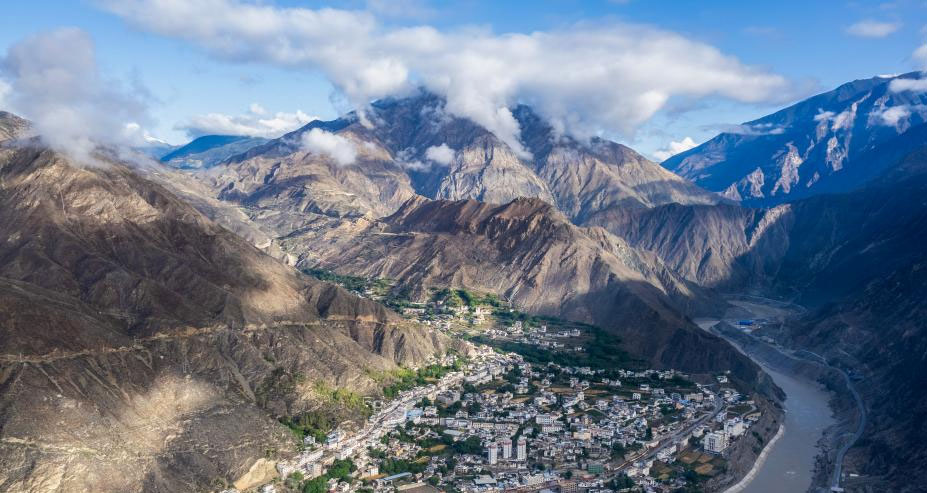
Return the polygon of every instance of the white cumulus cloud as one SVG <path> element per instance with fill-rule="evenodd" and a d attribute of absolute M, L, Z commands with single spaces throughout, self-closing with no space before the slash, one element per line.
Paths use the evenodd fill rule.
<path fill-rule="evenodd" d="M 878 21 L 872 20 L 862 20 L 847 27 L 846 32 L 854 36 L 868 38 L 884 38 L 898 31 L 901 27 L 900 23 Z"/>
<path fill-rule="evenodd" d="M 906 106 L 893 106 L 895 107 L 890 107 L 880 112 L 879 116 L 883 124 L 890 126 L 896 126 L 902 120 L 908 118 L 911 114 L 910 109 Z"/>
<path fill-rule="evenodd" d="M 671 141 L 666 148 L 658 150 L 653 153 L 654 157 L 659 161 L 664 161 L 672 156 L 696 147 L 697 144 L 691 137 L 687 136 L 680 141 Z"/>
<path fill-rule="evenodd" d="M 357 150 L 353 142 L 345 137 L 317 128 L 314 128 L 309 131 L 304 133 L 301 141 L 303 149 L 312 153 L 329 157 L 337 164 L 343 166 L 352 164 L 356 161 L 357 155 Z"/>
<path fill-rule="evenodd" d="M 912 79 L 906 78 L 904 79 L 894 79 L 889 84 L 889 90 L 893 92 L 903 92 L 907 91 L 916 92 L 922 92 L 927 91 L 927 78 L 917 79 Z"/>
<path fill-rule="evenodd" d="M 425 152 L 425 157 L 432 162 L 446 166 L 451 164 L 455 156 L 455 151 L 445 143 L 440 144 L 442 145 L 429 147 Z"/>
<path fill-rule="evenodd" d="M 522 156 L 528 156 L 520 141 L 520 127 L 508 108 L 517 103 L 529 103 L 559 131 L 584 138 L 606 130 L 628 134 L 663 108 L 672 97 L 690 99 L 714 95 L 742 102 L 765 102 L 789 99 L 789 83 L 779 75 L 746 64 L 708 44 L 653 27 L 626 23 L 578 24 L 556 30 L 502 34 L 475 27 L 443 31 L 431 26 L 391 27 L 381 24 L 372 12 L 326 8 L 314 9 L 230 0 L 100 0 L 106 9 L 147 31 L 189 41 L 218 58 L 239 62 L 260 62 L 288 68 L 323 71 L 354 106 L 363 110 L 371 100 L 408 91 L 417 84 L 447 98 L 446 111 L 484 126 Z"/>
<path fill-rule="evenodd" d="M 318 118 L 309 115 L 299 110 L 293 113 L 281 112 L 270 114 L 258 103 L 252 103 L 249 108 L 249 112 L 242 115 L 229 115 L 221 113 L 211 113 L 193 116 L 186 122 L 176 126 L 177 130 L 184 130 L 191 137 L 198 137 L 204 135 L 236 135 L 271 138 L 275 138 L 301 127 Z"/>
<path fill-rule="evenodd" d="M 0 61 L 0 76 L 7 81 L 7 93 L 4 104 L 11 110 L 32 121 L 35 129 L 45 142 L 56 150 L 65 152 L 82 164 L 96 164 L 91 154 L 98 145 L 136 145 L 144 143 L 144 133 L 136 130 L 149 122 L 146 103 L 138 96 L 145 93 L 144 88 L 134 87 L 130 90 L 114 80 L 104 78 L 97 65 L 94 45 L 88 34 L 78 28 L 65 28 L 31 36 L 10 46 L 5 56 Z M 130 124 L 134 124 L 135 131 L 128 130 Z"/>
<path fill-rule="evenodd" d="M 922 121 L 927 118 L 927 105 L 919 104 L 901 105 L 874 109 L 871 114 L 877 124 L 895 127 L 905 127 L 911 123 L 907 121 L 912 118 L 912 115 L 917 114 Z"/>

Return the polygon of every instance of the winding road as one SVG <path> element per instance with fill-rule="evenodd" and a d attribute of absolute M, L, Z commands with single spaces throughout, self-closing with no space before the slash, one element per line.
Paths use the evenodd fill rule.
<path fill-rule="evenodd" d="M 842 477 L 842 471 L 843 463 L 846 454 L 858 440 L 860 440 L 865 429 L 867 418 L 865 406 L 859 393 L 853 384 L 849 375 L 842 369 L 830 365 L 823 356 L 813 352 L 805 350 L 793 351 L 793 356 L 800 357 L 799 354 L 808 354 L 814 356 L 821 365 L 839 372 L 843 375 L 847 387 L 852 394 L 856 402 L 859 413 L 859 418 L 856 431 L 852 433 L 851 438 L 838 449 L 835 459 L 835 463 L 831 481 L 832 488 L 839 488 Z"/>

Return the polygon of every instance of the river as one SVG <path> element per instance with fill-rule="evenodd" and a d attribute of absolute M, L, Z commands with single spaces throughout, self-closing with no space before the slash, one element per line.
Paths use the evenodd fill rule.
<path fill-rule="evenodd" d="M 728 489 L 730 493 L 742 492 L 751 493 L 799 493 L 807 491 L 811 484 L 816 456 L 818 452 L 817 443 L 826 428 L 834 424 L 832 413 L 828 405 L 829 395 L 819 384 L 806 378 L 786 374 L 772 369 L 762 361 L 750 354 L 745 352 L 749 356 L 767 372 L 775 382 L 786 394 L 784 428 L 781 434 L 766 454 L 765 460 L 759 462 L 751 472 L 750 478 L 736 488 Z M 719 321 L 716 320 L 700 320 L 699 325 L 706 330 Z"/>

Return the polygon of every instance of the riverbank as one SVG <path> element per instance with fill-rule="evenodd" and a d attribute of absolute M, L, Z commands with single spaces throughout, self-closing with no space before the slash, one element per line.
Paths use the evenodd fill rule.
<path fill-rule="evenodd" d="M 756 460 L 750 471 L 736 484 L 723 491 L 726 493 L 738 493 L 744 490 L 755 478 L 764 465 L 769 455 L 783 435 L 785 431 L 785 426 L 780 424 L 776 435 L 770 440 Z"/>

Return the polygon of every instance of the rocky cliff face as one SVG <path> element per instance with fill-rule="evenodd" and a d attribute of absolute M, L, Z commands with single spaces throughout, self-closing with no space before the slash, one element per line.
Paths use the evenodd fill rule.
<path fill-rule="evenodd" d="M 666 168 L 694 181 L 698 185 L 749 205 L 767 206 L 822 193 L 844 192 L 856 189 L 879 175 L 894 162 L 871 153 L 878 146 L 884 151 L 892 147 L 881 145 L 927 121 L 927 93 L 910 88 L 922 76 L 917 72 L 894 77 L 879 77 L 851 82 L 763 118 L 742 124 L 732 131 L 725 132 L 695 148 L 672 157 L 663 163 Z"/>
<path fill-rule="evenodd" d="M 222 165 L 211 168 L 204 174 L 193 175 L 210 187 L 216 198 L 240 204 L 255 218 L 275 229 L 282 235 L 299 228 L 307 217 L 318 214 L 334 217 L 377 217 L 388 214 L 415 194 L 410 179 L 403 168 L 391 160 L 388 151 L 353 131 L 362 131 L 364 127 L 352 128 L 341 131 L 338 136 L 349 140 L 357 150 L 356 162 L 350 165 L 338 163 L 327 156 L 312 153 L 302 150 L 297 143 L 305 129 L 258 147 Z"/>
<path fill-rule="evenodd" d="M 339 288 L 302 277 L 214 223 L 162 187 L 104 155 L 97 167 L 77 168 L 68 159 L 34 143 L 0 149 L 0 324 L 4 333 L 0 346 L 0 489 L 7 491 L 175 491 L 215 488 L 246 476 L 259 459 L 271 459 L 294 451 L 293 439 L 274 419 L 327 403 L 315 382 L 367 391 L 376 389 L 365 370 L 389 370 L 401 363 L 414 364 L 445 348 L 445 339 L 424 329 L 408 326 L 381 306 L 352 296 Z"/>
<path fill-rule="evenodd" d="M 680 275 L 702 286 L 720 289 L 764 287 L 775 274 L 789 240 L 788 236 L 792 215 L 789 204 L 768 209 L 752 209 L 729 204 L 687 206 L 679 204 L 669 204 L 647 209 L 610 209 L 590 217 L 585 224 L 600 226 L 625 239 L 633 246 L 653 253 Z"/>

